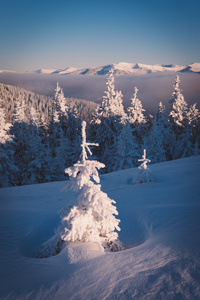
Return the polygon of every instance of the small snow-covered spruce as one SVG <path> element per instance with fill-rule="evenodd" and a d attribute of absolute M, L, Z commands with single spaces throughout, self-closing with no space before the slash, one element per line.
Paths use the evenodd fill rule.
<path fill-rule="evenodd" d="M 107 194 L 101 191 L 100 178 L 99 179 L 98 169 L 105 167 L 105 165 L 95 160 L 88 160 L 87 151 L 90 155 L 92 154 L 88 146 L 98 146 L 98 144 L 86 142 L 86 135 L 85 130 L 86 126 L 86 122 L 82 121 L 82 152 L 79 161 L 72 167 L 66 169 L 65 172 L 69 174 L 70 180 L 67 187 L 73 191 L 80 191 L 78 199 L 78 205 L 71 208 L 70 213 L 68 208 L 63 209 L 61 215 L 63 225 L 61 235 L 62 240 L 69 242 L 79 241 L 84 242 L 94 242 L 101 243 L 105 249 L 109 249 L 111 251 L 118 251 L 124 249 L 118 240 L 118 233 L 114 230 L 120 230 L 119 225 L 120 220 L 116 219 L 114 215 L 119 215 L 114 205 L 116 202 L 108 197 Z"/>
<path fill-rule="evenodd" d="M 134 180 L 134 183 L 139 183 L 148 182 L 152 181 L 151 172 L 151 170 L 147 167 L 147 163 L 151 162 L 150 160 L 146 158 L 146 149 L 144 149 L 144 154 L 142 155 L 142 159 L 138 159 L 139 162 L 142 162 L 140 166 L 138 167 L 139 171 L 136 176 Z"/>

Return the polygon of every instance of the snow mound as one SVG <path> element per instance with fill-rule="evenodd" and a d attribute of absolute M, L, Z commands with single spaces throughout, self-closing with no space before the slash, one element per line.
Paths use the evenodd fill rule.
<path fill-rule="evenodd" d="M 70 264 L 74 264 L 78 262 L 80 262 L 86 260 L 86 261 L 100 256 L 105 254 L 104 249 L 100 243 L 88 243 L 90 242 L 85 243 L 77 242 L 73 242 L 75 243 L 70 243 L 67 248 L 67 253 Z"/>

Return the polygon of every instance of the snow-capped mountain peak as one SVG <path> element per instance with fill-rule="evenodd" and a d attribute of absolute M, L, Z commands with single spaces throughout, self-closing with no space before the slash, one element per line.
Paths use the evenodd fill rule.
<path fill-rule="evenodd" d="M 139 63 L 134 63 L 120 62 L 97 67 L 79 68 L 69 67 L 62 69 L 40 69 L 33 71 L 33 73 L 46 74 L 72 75 L 107 75 L 112 68 L 115 75 L 144 75 L 149 73 L 164 72 L 187 72 L 200 73 L 200 63 L 193 63 L 185 66 L 173 64 L 157 64 L 151 65 Z M 8 71 L 0 70 L 0 74 L 1 73 L 13 72 L 12 71 Z"/>
<path fill-rule="evenodd" d="M 200 63 L 195 63 L 188 65 L 184 66 L 172 64 L 168 65 L 160 64 L 151 65 L 139 63 L 134 63 L 120 62 L 116 64 L 111 64 L 98 67 L 82 68 L 71 68 L 69 67 L 65 69 L 61 70 L 53 70 L 51 73 L 52 74 L 68 75 L 69 74 L 73 75 L 77 74 L 86 75 L 107 75 L 112 68 L 114 72 L 114 75 L 144 75 L 148 73 L 165 72 L 189 72 L 200 73 Z M 46 74 L 49 74 L 50 72 L 47 71 Z M 44 74 L 44 69 L 43 72 L 39 72 Z"/>

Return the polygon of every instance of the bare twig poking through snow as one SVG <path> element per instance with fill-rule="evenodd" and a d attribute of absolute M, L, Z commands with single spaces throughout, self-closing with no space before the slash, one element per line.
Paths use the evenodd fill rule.
<path fill-rule="evenodd" d="M 66 169 L 65 172 L 69 174 L 70 180 L 68 183 L 68 188 L 74 191 L 80 191 L 78 199 L 78 205 L 71 208 L 70 213 L 65 209 L 62 210 L 62 231 L 61 236 L 62 240 L 70 242 L 76 241 L 89 242 L 98 242 L 111 251 L 118 251 L 123 249 L 118 240 L 118 233 L 114 230 L 120 230 L 119 225 L 120 220 L 116 219 L 114 215 L 118 215 L 116 208 L 113 204 L 115 204 L 115 201 L 110 199 L 107 194 L 101 191 L 100 178 L 99 179 L 98 169 L 105 167 L 105 165 L 95 160 L 87 160 L 87 151 L 92 154 L 88 146 L 98 146 L 98 144 L 90 143 L 86 142 L 86 135 L 85 130 L 86 126 L 86 122 L 82 121 L 82 152 L 80 157 L 81 159 L 72 167 Z"/>
<path fill-rule="evenodd" d="M 142 162 L 140 166 L 138 167 L 139 169 L 139 171 L 134 180 L 134 183 L 140 183 L 152 181 L 151 172 L 151 170 L 147 167 L 147 163 L 152 161 L 150 161 L 150 160 L 146 158 L 146 149 L 144 149 L 144 154 L 142 155 L 142 159 L 138 159 L 138 161 Z"/>

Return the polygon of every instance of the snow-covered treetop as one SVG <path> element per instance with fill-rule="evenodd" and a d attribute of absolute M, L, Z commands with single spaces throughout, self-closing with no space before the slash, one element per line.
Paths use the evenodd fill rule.
<path fill-rule="evenodd" d="M 57 81 L 57 86 L 56 86 L 54 98 L 52 102 L 52 105 L 53 109 L 59 112 L 60 110 L 62 113 L 66 113 L 66 112 L 69 108 L 67 104 L 66 103 L 66 99 L 64 95 L 63 89 L 60 86 L 58 82 Z"/>
<path fill-rule="evenodd" d="M 0 144 L 6 144 L 4 143 L 12 141 L 12 137 L 9 133 L 9 132 L 11 125 L 10 123 L 6 123 L 5 120 L 5 115 L 4 110 L 0 105 L 0 125 L 1 123 L 0 130 Z"/>
<path fill-rule="evenodd" d="M 167 125 L 168 121 L 168 120 L 165 110 L 166 112 L 165 105 L 164 106 L 162 102 L 159 102 L 158 110 L 156 114 L 155 115 L 155 120 L 154 124 L 158 123 L 156 124 L 158 125 Z"/>
<path fill-rule="evenodd" d="M 82 144 L 81 142 L 82 151 L 80 156 L 80 160 L 73 166 L 69 168 L 65 169 L 65 173 L 70 174 L 68 175 L 72 177 L 70 181 L 70 188 L 75 191 L 77 191 L 85 185 L 86 185 L 90 186 L 92 183 L 90 179 L 92 179 L 91 178 L 99 184 L 100 180 L 99 175 L 97 170 L 105 167 L 105 165 L 95 160 L 87 160 L 88 156 L 87 155 L 87 150 L 91 156 L 93 154 L 92 153 L 89 147 L 90 146 L 99 146 L 97 145 L 99 144 L 86 142 L 86 123 L 84 120 L 82 123 Z"/>
<path fill-rule="evenodd" d="M 181 96 L 183 96 L 181 93 L 181 89 L 179 88 L 180 80 L 179 76 L 177 75 L 175 79 L 175 84 L 173 86 L 174 88 L 174 92 L 172 94 L 173 97 L 172 102 L 173 104 L 173 101 L 177 99 Z"/>
<path fill-rule="evenodd" d="M 19 101 L 16 102 L 15 110 L 14 119 L 15 122 L 25 122 L 25 112 L 26 106 L 24 98 L 23 97 L 21 102 Z"/>
<path fill-rule="evenodd" d="M 111 69 L 108 77 L 107 84 L 106 82 L 107 87 L 106 92 L 105 90 L 102 103 L 97 109 L 95 115 L 95 123 L 101 123 L 100 119 L 103 117 L 121 116 L 125 118 L 126 115 L 124 111 L 123 100 L 123 96 L 121 91 L 115 91 L 114 78 L 114 74 L 112 69 Z"/>
<path fill-rule="evenodd" d="M 180 80 L 178 75 L 177 74 L 175 81 L 174 87 L 174 91 L 172 95 L 173 96 L 172 103 L 172 109 L 169 115 L 169 116 L 173 121 L 176 125 L 180 126 L 184 126 L 184 122 L 186 121 L 187 113 L 187 102 L 184 100 L 184 96 L 183 96 L 179 87 Z"/>
<path fill-rule="evenodd" d="M 113 108 L 113 111 L 112 111 L 114 115 L 118 116 L 122 116 L 123 121 L 124 120 L 128 117 L 127 116 L 124 110 L 123 101 L 123 95 L 121 91 L 116 91 L 115 100 L 115 104 Z"/>
<path fill-rule="evenodd" d="M 188 122 L 189 125 L 194 122 L 199 118 L 200 118 L 200 113 L 198 109 L 196 107 L 196 103 L 192 105 L 191 105 L 187 114 L 187 118 Z"/>
<path fill-rule="evenodd" d="M 90 146 L 99 146 L 99 144 L 97 143 L 92 143 L 86 142 L 86 123 L 84 120 L 82 123 L 82 142 L 81 146 L 82 148 L 82 152 L 80 157 L 82 160 L 83 165 L 88 157 L 87 154 L 87 150 L 91 156 L 92 154 L 92 153 L 89 147 Z"/>
<path fill-rule="evenodd" d="M 145 110 L 143 108 L 141 101 L 138 99 L 137 94 L 139 90 L 136 86 L 134 91 L 133 98 L 131 98 L 131 106 L 127 108 L 128 116 L 129 120 L 132 125 L 134 123 L 139 124 L 146 123 L 146 121 L 145 117 L 143 113 Z"/>
<path fill-rule="evenodd" d="M 114 98 L 116 93 L 115 92 L 114 77 L 114 73 L 112 68 L 109 73 L 108 79 L 106 84 L 107 86 L 107 90 L 103 93 L 105 93 L 105 97 L 104 95 L 103 98 L 106 105 L 108 103 L 106 102 L 110 99 L 113 99 Z"/>
<path fill-rule="evenodd" d="M 151 160 L 147 159 L 146 156 L 146 149 L 144 149 L 144 154 L 142 155 L 142 159 L 138 159 L 139 162 L 143 162 L 142 163 L 139 167 L 139 169 L 147 169 L 148 168 L 147 165 L 148 162 L 151 162 Z"/>
<path fill-rule="evenodd" d="M 35 108 L 33 107 L 31 107 L 30 112 L 30 123 L 34 124 L 35 125 L 39 124 L 38 123 L 38 115 L 39 115 Z"/>
<path fill-rule="evenodd" d="M 162 102 L 159 102 L 158 112 L 159 116 L 163 115 L 165 111 L 165 107 Z"/>

